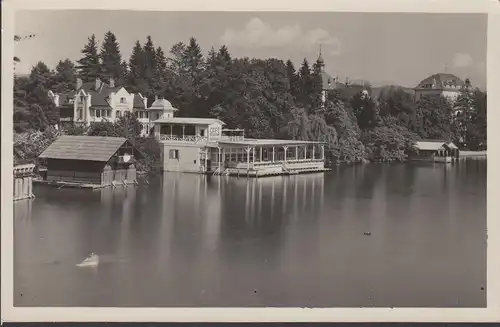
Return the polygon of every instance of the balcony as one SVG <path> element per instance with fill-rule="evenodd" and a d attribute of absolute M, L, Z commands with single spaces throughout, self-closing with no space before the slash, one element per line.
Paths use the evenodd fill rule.
<path fill-rule="evenodd" d="M 190 135 L 185 136 L 167 135 L 163 134 L 161 135 L 160 136 L 160 141 L 169 142 L 189 143 L 194 144 L 203 144 L 207 143 L 208 139 L 207 137 Z"/>

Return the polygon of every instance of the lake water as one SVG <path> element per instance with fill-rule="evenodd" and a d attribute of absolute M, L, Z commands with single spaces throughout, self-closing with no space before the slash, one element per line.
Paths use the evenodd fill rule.
<path fill-rule="evenodd" d="M 433 164 L 374 164 L 339 167 L 328 173 L 255 179 L 204 176 L 188 174 L 166 173 L 150 180 L 150 185 L 94 191 L 35 187 L 36 199 L 15 204 L 15 263 L 14 302 L 16 306 L 173 306 L 244 307 L 285 306 L 302 307 L 367 306 L 486 307 L 486 160 L 475 160 L 453 165 Z M 75 266 L 93 252 L 101 256 L 98 268 Z"/>

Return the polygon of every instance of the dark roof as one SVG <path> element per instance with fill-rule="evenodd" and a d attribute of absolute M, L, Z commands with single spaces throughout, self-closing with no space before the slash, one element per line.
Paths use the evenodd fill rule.
<path fill-rule="evenodd" d="M 461 87 L 465 85 L 464 81 L 452 74 L 446 73 L 437 73 L 439 74 L 434 74 L 426 78 L 419 83 L 416 88 L 427 88 L 426 85 L 435 85 L 434 88 L 437 89 L 443 89 L 457 87 Z"/>
<path fill-rule="evenodd" d="M 111 109 L 108 101 L 110 93 L 118 91 L 121 87 L 120 86 L 114 87 L 110 87 L 107 83 L 101 82 L 100 86 L 97 90 L 95 87 L 95 82 L 85 82 L 77 91 L 83 90 L 87 93 L 91 95 L 91 107 L 103 107 Z"/>
<path fill-rule="evenodd" d="M 38 158 L 62 159 L 107 162 L 127 140 L 126 138 L 118 137 L 85 136 L 71 136 L 63 135 L 53 142 Z"/>
<path fill-rule="evenodd" d="M 134 94 L 133 105 L 134 108 L 145 109 L 145 106 L 143 101 L 139 95 L 140 94 Z"/>

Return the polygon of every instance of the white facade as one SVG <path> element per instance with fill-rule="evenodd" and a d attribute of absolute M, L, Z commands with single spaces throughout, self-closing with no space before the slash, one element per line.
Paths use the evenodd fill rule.
<path fill-rule="evenodd" d="M 127 112 L 135 113 L 141 122 L 145 123 L 149 123 L 149 117 L 146 110 L 147 104 L 147 98 L 138 93 L 136 94 L 128 92 L 124 87 L 115 87 L 113 81 L 110 85 L 103 83 L 98 79 L 93 83 L 88 83 L 82 84 L 78 81 L 78 89 L 74 92 L 67 94 L 56 94 L 50 90 L 48 94 L 57 107 L 66 109 L 67 113 L 72 110 L 72 114 L 61 118 L 61 121 L 70 121 L 88 126 L 92 123 L 105 121 L 114 122 Z"/>

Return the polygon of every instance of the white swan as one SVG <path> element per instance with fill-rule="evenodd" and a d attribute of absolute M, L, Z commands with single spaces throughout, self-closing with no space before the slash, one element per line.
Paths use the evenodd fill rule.
<path fill-rule="evenodd" d="M 91 255 L 83 261 L 75 266 L 79 267 L 96 267 L 99 263 L 99 258 L 96 254 L 92 253 L 91 254 Z"/>

